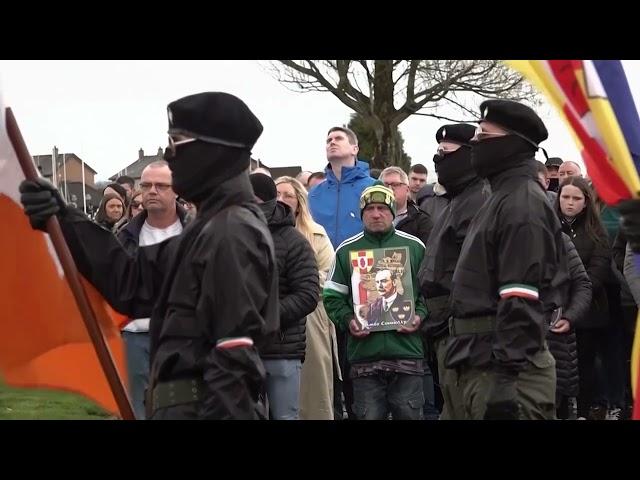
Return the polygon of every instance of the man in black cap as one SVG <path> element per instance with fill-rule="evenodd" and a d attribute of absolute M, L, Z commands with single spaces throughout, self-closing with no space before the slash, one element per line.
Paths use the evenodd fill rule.
<path fill-rule="evenodd" d="M 80 272 L 95 286 L 116 310 L 133 318 L 150 317 L 151 368 L 147 398 L 147 419 L 263 419 L 265 414 L 261 401 L 265 385 L 265 371 L 257 350 L 279 329 L 277 277 L 273 243 L 263 215 L 255 202 L 247 173 L 251 150 L 264 128 L 241 99 L 225 93 L 213 92 L 188 96 L 168 104 L 169 146 L 164 154 L 172 172 L 173 190 L 184 199 L 197 205 L 197 216 L 181 234 L 152 246 L 139 248 L 134 256 L 129 256 L 113 235 L 90 222 L 81 212 L 65 205 L 56 188 L 42 180 L 23 182 L 20 187 L 22 202 L 34 228 L 43 229 L 48 216 L 58 215 L 66 239 Z"/>
<path fill-rule="evenodd" d="M 446 345 L 445 366 L 457 370 L 459 384 L 463 394 L 465 414 L 472 419 L 555 419 L 555 362 L 548 349 L 545 340 L 546 316 L 562 304 L 558 286 L 567 281 L 566 251 L 563 243 L 560 222 L 537 181 L 534 154 L 548 134 L 543 122 L 531 108 L 516 102 L 505 100 L 487 100 L 480 105 L 481 119 L 471 143 L 471 164 L 478 175 L 490 181 L 492 192 L 469 226 L 453 276 L 451 296 L 450 342 Z"/>
<path fill-rule="evenodd" d="M 449 153 L 453 153 L 460 147 L 468 147 L 459 151 L 457 155 L 465 155 L 468 157 L 470 145 L 469 141 L 476 129 L 468 124 L 451 124 L 441 127 L 436 133 L 436 141 L 439 143 L 438 152 L 434 157 L 434 165 L 436 158 L 441 158 Z M 420 206 L 421 209 L 429 214 L 433 222 L 437 221 L 441 214 L 445 212 L 452 197 L 448 192 L 446 188 L 440 180 L 440 176 L 438 174 L 438 181 L 432 184 L 428 184 L 421 188 L 416 195 L 416 201 Z M 454 169 L 461 166 L 456 161 Z M 452 178 L 449 175 L 448 182 Z M 469 131 L 470 127 L 474 131 Z"/>
<path fill-rule="evenodd" d="M 560 181 L 558 173 L 559 167 L 563 164 L 563 160 L 558 157 L 551 157 L 546 161 L 545 166 L 548 171 L 549 184 L 546 190 L 557 193 L 559 186 L 559 181 Z"/>
<path fill-rule="evenodd" d="M 471 221 L 488 196 L 489 190 L 471 166 L 471 146 L 469 142 L 474 135 L 476 127 L 466 124 L 451 124 L 440 127 L 436 134 L 438 148 L 433 160 L 440 184 L 445 188 L 450 201 L 449 206 L 436 222 L 426 245 L 425 256 L 419 274 L 422 293 L 426 301 L 429 315 L 421 327 L 427 341 L 436 351 L 439 383 L 443 399 L 442 419 L 465 419 L 462 394 L 457 384 L 456 371 L 445 368 L 444 361 L 445 347 L 449 340 L 450 299 L 453 273 Z"/>

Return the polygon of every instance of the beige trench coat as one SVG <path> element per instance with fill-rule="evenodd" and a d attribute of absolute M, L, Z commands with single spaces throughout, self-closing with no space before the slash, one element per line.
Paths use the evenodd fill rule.
<path fill-rule="evenodd" d="M 306 327 L 306 345 L 305 360 L 302 366 L 300 386 L 300 411 L 299 418 L 303 420 L 333 420 L 333 384 L 334 378 L 333 369 L 335 364 L 338 369 L 339 378 L 342 379 L 339 369 L 337 357 L 337 345 L 335 327 L 328 317 L 321 297 L 316 310 L 307 316 Z M 314 230 L 313 245 L 320 276 L 320 289 L 321 293 L 326 278 L 335 256 L 333 248 L 324 228 L 319 225 Z"/>

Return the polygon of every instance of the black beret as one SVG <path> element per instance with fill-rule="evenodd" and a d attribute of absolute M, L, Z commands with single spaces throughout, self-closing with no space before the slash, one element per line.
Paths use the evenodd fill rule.
<path fill-rule="evenodd" d="M 480 106 L 481 118 L 480 122 L 487 121 L 495 124 L 505 129 L 520 135 L 537 146 L 541 142 L 548 138 L 548 132 L 543 122 L 533 109 L 521 103 L 509 100 L 486 100 Z"/>
<path fill-rule="evenodd" d="M 233 95 L 222 92 L 205 92 L 184 97 L 168 104 L 169 134 L 179 134 L 198 139 L 206 142 L 244 149 L 250 151 L 263 131 L 263 126 L 257 118 L 243 101 Z"/>
<path fill-rule="evenodd" d="M 275 199 L 277 196 L 277 189 L 275 183 L 273 179 L 267 175 L 260 173 L 254 173 L 249 176 L 252 187 L 255 195 L 263 201 L 266 202 Z"/>
<path fill-rule="evenodd" d="M 558 168 L 561 164 L 562 166 L 563 161 L 561 158 L 557 157 L 549 157 L 545 164 L 546 167 L 554 167 Z"/>
<path fill-rule="evenodd" d="M 476 127 L 468 124 L 458 123 L 460 124 L 451 124 L 445 125 L 439 128 L 436 133 L 436 141 L 439 143 L 443 141 L 449 141 L 464 144 L 468 144 L 472 137 L 475 135 Z"/>

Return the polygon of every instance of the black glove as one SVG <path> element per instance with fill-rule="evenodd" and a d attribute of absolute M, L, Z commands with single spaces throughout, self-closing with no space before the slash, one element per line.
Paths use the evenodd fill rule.
<path fill-rule="evenodd" d="M 506 370 L 500 370 L 493 374 L 494 381 L 489 390 L 487 402 L 487 407 L 484 418 L 486 420 L 519 420 L 519 406 L 517 402 L 517 373 Z"/>
<path fill-rule="evenodd" d="M 61 214 L 66 211 L 66 204 L 58 189 L 45 179 L 39 178 L 34 181 L 28 180 L 22 181 L 19 187 L 21 198 L 25 213 L 29 218 L 32 229 L 46 231 L 46 223 L 49 217 Z"/>
<path fill-rule="evenodd" d="M 617 207 L 621 215 L 620 228 L 626 237 L 631 249 L 635 253 L 640 253 L 640 200 L 634 200 L 626 200 L 619 203 Z"/>

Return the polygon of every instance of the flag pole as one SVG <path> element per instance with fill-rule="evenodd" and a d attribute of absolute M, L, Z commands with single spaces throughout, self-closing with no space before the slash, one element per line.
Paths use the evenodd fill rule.
<path fill-rule="evenodd" d="M 121 379 L 119 375 L 112 355 L 81 282 L 79 274 L 65 240 L 57 216 L 52 216 L 47 221 L 46 226 L 70 287 L 75 299 L 97 355 L 123 419 L 128 420 L 134 420 L 135 418 L 132 407 Z M 11 108 L 6 108 L 6 124 L 7 132 L 25 176 L 29 180 L 37 179 L 38 175 L 14 116 Z"/>

